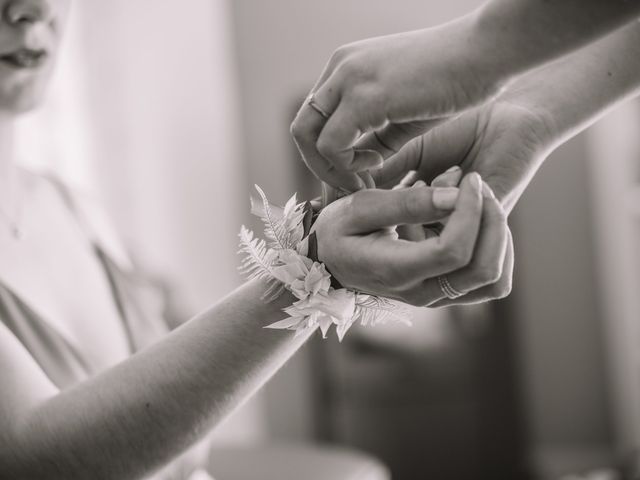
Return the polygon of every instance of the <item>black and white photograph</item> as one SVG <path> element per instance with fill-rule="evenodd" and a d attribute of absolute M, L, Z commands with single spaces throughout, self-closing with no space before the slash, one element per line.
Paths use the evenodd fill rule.
<path fill-rule="evenodd" d="M 640 0 L 0 0 L 0 480 L 640 480 Z"/>

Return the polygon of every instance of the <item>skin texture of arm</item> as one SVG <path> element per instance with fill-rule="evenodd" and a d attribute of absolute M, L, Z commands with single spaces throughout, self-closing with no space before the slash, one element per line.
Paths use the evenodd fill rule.
<path fill-rule="evenodd" d="M 528 131 L 535 132 L 533 144 L 537 144 L 527 162 L 523 163 L 524 171 L 516 174 L 513 182 L 505 178 L 508 187 L 507 209 L 511 210 L 541 164 L 553 150 L 594 123 L 616 105 L 640 93 L 640 21 L 635 22 L 557 62 L 522 78 L 507 91 L 500 100 L 523 110 L 523 119 L 533 118 Z"/>
<path fill-rule="evenodd" d="M 260 281 L 254 280 L 237 289 L 223 300 L 176 330 L 156 344 L 114 367 L 65 391 L 58 392 L 11 333 L 0 323 L 0 373 L 3 393 L 0 405 L 0 479 L 139 479 L 160 467 L 203 435 L 261 386 L 304 342 L 308 335 L 293 338 L 295 333 L 261 329 L 264 325 L 283 318 L 281 309 L 291 304 L 292 298 L 288 292 L 267 306 L 260 298 L 266 286 Z"/>
<path fill-rule="evenodd" d="M 550 137 L 545 139 L 549 147 L 554 148 L 590 125 L 618 103 L 638 94 L 640 90 L 640 21 L 637 20 L 605 38 L 552 65 L 523 77 L 502 96 L 502 100 L 513 102 L 532 111 L 541 113 L 544 120 L 548 125 Z"/>
<path fill-rule="evenodd" d="M 636 21 L 608 36 L 572 54 L 520 78 L 495 101 L 474 109 L 412 141 L 386 162 L 383 169 L 374 173 L 377 185 L 391 186 L 410 170 L 418 170 L 419 177 L 428 181 L 453 165 L 459 165 L 466 171 L 478 171 L 501 200 L 507 211 L 511 210 L 541 164 L 554 149 L 590 125 L 617 104 L 637 94 L 640 90 L 640 24 Z"/>
<path fill-rule="evenodd" d="M 571 52 L 636 19 L 640 14 L 640 2 L 621 0 L 491 0 L 478 11 L 476 24 L 478 47 L 486 51 L 483 61 L 509 76 L 526 70 Z"/>

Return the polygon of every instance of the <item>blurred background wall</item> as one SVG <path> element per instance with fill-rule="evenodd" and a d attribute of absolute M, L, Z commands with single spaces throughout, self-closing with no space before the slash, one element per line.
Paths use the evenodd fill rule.
<path fill-rule="evenodd" d="M 481 3 L 475 0 L 426 1 L 404 0 L 393 2 L 353 0 L 306 2 L 291 0 L 135 0 L 84 0 L 76 2 L 65 54 L 48 106 L 23 122 L 22 148 L 28 163 L 55 165 L 69 180 L 95 192 L 104 201 L 125 241 L 144 266 L 171 279 L 191 313 L 220 298 L 241 281 L 236 272 L 236 231 L 246 221 L 249 186 L 259 182 L 276 201 L 284 201 L 297 187 L 295 159 L 287 125 L 335 47 L 361 38 L 434 25 L 463 14 Z M 589 159 L 599 162 L 612 140 L 600 130 L 578 137 L 557 151 L 543 168 L 513 215 L 517 257 L 516 284 L 509 305 L 513 315 L 519 401 L 523 407 L 529 456 L 538 469 L 551 471 L 605 464 L 613 459 L 617 431 L 628 417 L 616 415 L 620 388 L 613 388 L 612 355 L 619 343 L 609 343 L 610 299 L 602 290 L 602 241 L 599 235 L 605 221 L 597 170 L 590 170 Z M 305 352 L 282 371 L 269 389 L 243 409 L 219 431 L 220 441 L 249 442 L 271 438 L 287 441 L 312 438 L 312 390 L 307 379 L 314 357 Z M 635 116 L 607 120 L 611 129 L 640 123 Z M 640 317 L 634 303 L 622 315 Z"/>

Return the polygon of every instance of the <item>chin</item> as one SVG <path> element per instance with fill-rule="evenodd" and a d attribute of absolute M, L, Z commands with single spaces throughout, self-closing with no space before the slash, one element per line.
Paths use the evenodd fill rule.
<path fill-rule="evenodd" d="M 39 85 L 34 85 L 17 89 L 11 89 L 11 91 L 4 91 L 0 88 L 0 113 L 7 115 L 20 115 L 37 109 L 43 102 L 45 94 L 45 86 Z"/>

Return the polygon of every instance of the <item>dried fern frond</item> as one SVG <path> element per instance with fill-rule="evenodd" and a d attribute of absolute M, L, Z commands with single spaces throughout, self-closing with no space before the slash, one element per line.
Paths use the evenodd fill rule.
<path fill-rule="evenodd" d="M 279 282 L 273 275 L 272 268 L 276 255 L 273 251 L 268 249 L 264 240 L 258 238 L 254 238 L 253 232 L 249 230 L 243 225 L 239 234 L 240 240 L 240 253 L 245 255 L 239 268 L 240 272 L 250 279 L 259 278 L 267 281 L 267 289 L 262 299 L 270 301 L 278 297 L 284 291 L 284 285 Z"/>
<path fill-rule="evenodd" d="M 386 298 L 360 294 L 357 296 L 355 318 L 364 326 L 369 325 L 373 326 L 391 321 L 403 323 L 409 326 L 412 324 L 408 317 L 408 312 L 400 303 Z"/>
<path fill-rule="evenodd" d="M 285 250 L 290 248 L 288 240 L 288 232 L 286 228 L 285 215 L 279 217 L 274 214 L 266 196 L 262 189 L 258 185 L 254 185 L 262 200 L 262 209 L 260 217 L 265 225 L 265 235 L 270 241 L 270 246 L 273 248 L 281 249 Z"/>

